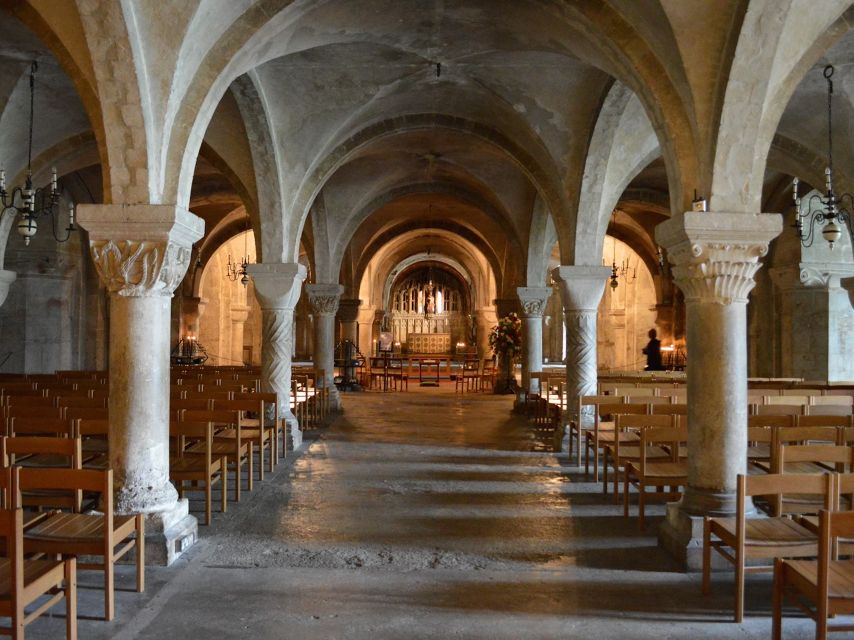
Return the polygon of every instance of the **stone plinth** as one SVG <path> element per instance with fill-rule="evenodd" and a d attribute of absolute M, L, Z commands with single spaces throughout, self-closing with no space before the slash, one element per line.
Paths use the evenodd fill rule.
<path fill-rule="evenodd" d="M 761 265 L 758 259 L 767 253 L 769 242 L 780 232 L 782 225 L 780 215 L 689 212 L 674 217 L 656 228 L 656 240 L 667 250 L 675 282 L 684 293 L 687 319 L 687 345 L 690 361 L 687 371 L 688 419 L 688 485 L 679 504 L 668 509 L 667 518 L 659 531 L 660 544 L 677 555 L 689 569 L 697 569 L 702 563 L 698 523 L 704 515 L 727 516 L 735 514 L 737 474 L 746 473 L 747 421 L 747 369 L 746 308 L 749 293 L 755 284 L 754 277 Z"/>
<path fill-rule="evenodd" d="M 287 424 L 292 446 L 295 450 L 302 445 L 302 432 L 297 419 L 290 408 L 292 361 L 294 342 L 293 321 L 294 309 L 299 299 L 306 272 L 305 266 L 298 263 L 261 263 L 247 266 L 248 273 L 253 279 L 256 293 L 262 312 L 262 386 L 264 391 L 278 393 L 279 413 Z"/>
<path fill-rule="evenodd" d="M 186 500 L 180 501 L 169 479 L 170 298 L 183 277 L 190 262 L 192 244 L 203 235 L 204 221 L 187 211 L 173 206 L 131 205 L 79 205 L 78 222 L 89 232 L 90 250 L 95 266 L 110 295 L 110 345 L 109 362 L 110 464 L 114 472 L 115 492 L 114 508 L 117 514 L 145 513 L 147 518 L 146 545 L 148 561 L 170 563 L 196 539 L 197 520 L 188 513 Z"/>

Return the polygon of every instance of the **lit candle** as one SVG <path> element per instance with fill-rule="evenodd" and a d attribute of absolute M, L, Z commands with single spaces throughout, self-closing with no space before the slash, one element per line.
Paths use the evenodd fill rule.
<path fill-rule="evenodd" d="M 75 219 L 75 208 L 73 202 L 68 202 L 69 221 L 69 225 L 72 229 L 74 227 Z"/>
<path fill-rule="evenodd" d="M 51 181 L 52 191 L 55 192 L 57 191 L 57 172 L 56 167 L 52 167 L 52 177 Z"/>

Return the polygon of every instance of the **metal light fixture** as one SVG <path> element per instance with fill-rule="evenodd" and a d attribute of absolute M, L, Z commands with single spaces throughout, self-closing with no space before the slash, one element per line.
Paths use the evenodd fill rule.
<path fill-rule="evenodd" d="M 50 187 L 34 188 L 32 178 L 32 156 L 34 121 L 35 76 L 38 70 L 38 64 L 34 61 L 31 66 L 29 81 L 30 97 L 28 140 L 27 171 L 25 184 L 7 191 L 5 169 L 0 168 L 0 202 L 2 202 L 3 212 L 12 211 L 21 215 L 16 231 L 24 238 L 25 245 L 29 246 L 30 238 L 37 233 L 37 218 L 55 214 L 55 208 L 60 198 L 57 181 L 57 169 L 52 167 Z M 58 243 L 67 241 L 74 230 L 74 204 L 69 202 L 69 225 L 66 229 L 66 236 L 60 239 L 53 223 L 51 227 L 55 239 Z"/>
<path fill-rule="evenodd" d="M 230 281 L 234 282 L 239 280 L 244 287 L 248 286 L 249 278 L 247 268 L 250 262 L 248 251 L 248 228 L 244 233 L 244 255 L 239 265 L 237 262 L 232 260 L 231 254 L 228 254 L 227 263 L 226 278 Z"/>
<path fill-rule="evenodd" d="M 825 171 L 825 196 L 817 194 L 810 197 L 807 210 L 801 214 L 802 201 L 798 192 L 799 180 L 796 176 L 793 181 L 793 199 L 795 210 L 795 221 L 793 225 L 803 246 L 808 247 L 812 245 L 815 239 L 815 225 L 821 226 L 821 235 L 828 243 L 831 250 L 842 235 L 842 227 L 846 227 L 851 234 L 851 217 L 848 210 L 854 202 L 851 194 L 845 193 L 837 196 L 833 184 L 832 127 L 832 103 L 833 87 L 832 78 L 835 68 L 828 64 L 824 69 L 823 74 L 827 84 L 827 130 L 828 140 L 827 163 Z M 842 205 L 847 201 L 849 205 L 847 209 Z"/>

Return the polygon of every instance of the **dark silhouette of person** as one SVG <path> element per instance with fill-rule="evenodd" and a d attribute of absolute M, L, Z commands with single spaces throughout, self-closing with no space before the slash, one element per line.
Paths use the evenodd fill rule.
<path fill-rule="evenodd" d="M 663 370 L 660 348 L 661 344 L 657 337 L 657 333 L 655 329 L 650 329 L 648 335 L 650 339 L 647 345 L 643 348 L 642 352 L 646 355 L 647 363 L 645 370 L 652 371 L 658 371 Z"/>

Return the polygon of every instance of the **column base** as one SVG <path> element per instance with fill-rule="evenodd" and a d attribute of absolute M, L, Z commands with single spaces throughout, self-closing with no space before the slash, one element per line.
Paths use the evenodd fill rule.
<path fill-rule="evenodd" d="M 194 544 L 198 538 L 198 522 L 195 516 L 189 514 L 189 503 L 187 499 L 176 500 L 174 507 L 170 510 L 147 514 L 145 520 L 145 555 L 146 565 L 169 566 Z"/>
<path fill-rule="evenodd" d="M 720 493 L 704 492 L 689 488 L 679 502 L 666 504 L 666 516 L 658 532 L 658 545 L 667 551 L 689 572 L 701 571 L 703 563 L 703 545 L 704 515 L 715 517 L 734 517 L 736 513 L 736 495 L 732 493 Z M 712 570 L 731 570 L 733 566 L 716 553 L 712 553 L 711 566 Z M 755 512 L 751 501 L 746 506 L 748 516 Z"/>
<path fill-rule="evenodd" d="M 338 412 L 341 411 L 342 405 L 339 390 L 332 380 L 328 380 L 327 385 L 329 396 L 328 398 L 330 411 Z"/>
<path fill-rule="evenodd" d="M 299 422 L 295 415 L 288 409 L 283 416 L 287 429 L 285 436 L 288 440 L 286 450 L 295 451 L 301 447 L 303 442 L 303 433 L 300 428 Z"/>

